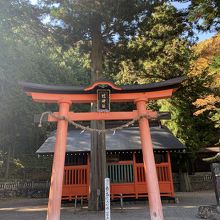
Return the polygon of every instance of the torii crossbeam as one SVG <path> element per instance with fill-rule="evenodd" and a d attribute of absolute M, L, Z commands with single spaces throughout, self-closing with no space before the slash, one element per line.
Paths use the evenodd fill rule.
<path fill-rule="evenodd" d="M 59 106 L 59 112 L 53 114 L 59 119 L 49 116 L 47 121 L 57 121 L 56 145 L 55 146 L 50 189 L 48 205 L 47 220 L 60 220 L 60 214 L 64 165 L 68 122 L 65 118 L 75 121 L 82 120 L 122 120 L 138 118 L 139 116 L 139 124 L 144 164 L 148 195 L 151 220 L 163 220 L 163 214 L 158 181 L 149 126 L 148 117 L 155 117 L 158 113 L 146 110 L 146 106 L 149 101 L 152 100 L 162 99 L 171 97 L 185 79 L 185 77 L 180 77 L 161 82 L 142 85 L 129 85 L 118 87 L 111 83 L 103 81 L 97 82 L 88 87 L 72 86 L 53 86 L 28 83 L 21 83 L 24 90 L 35 102 L 50 103 L 57 103 Z M 70 111 L 70 106 L 75 103 L 94 103 L 98 103 L 99 112 L 74 113 Z M 130 112 L 110 112 L 109 110 L 110 102 L 132 102 L 136 104 L 137 110 Z M 142 116 L 149 116 L 147 117 L 140 117 Z"/>

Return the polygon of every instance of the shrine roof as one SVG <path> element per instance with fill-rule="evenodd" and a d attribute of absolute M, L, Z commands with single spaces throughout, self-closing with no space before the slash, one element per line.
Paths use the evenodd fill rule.
<path fill-rule="evenodd" d="M 139 132 L 139 127 L 131 127 L 129 128 L 123 129 L 115 132 L 114 137 L 112 132 L 106 133 L 106 147 L 107 151 L 141 150 L 141 144 Z M 167 127 L 152 127 L 150 128 L 152 140 L 154 150 L 159 151 L 167 151 L 165 150 L 172 151 L 179 150 L 181 151 L 185 149 L 185 146 L 171 133 Z M 76 129 L 74 130 L 68 131 L 67 144 L 66 152 L 89 152 L 91 149 L 91 134 L 88 132 L 84 132 L 82 134 L 80 129 Z M 37 151 L 37 153 L 41 154 L 54 153 L 54 147 L 56 140 L 56 133 L 52 132 L 51 134 L 43 144 Z"/>
<path fill-rule="evenodd" d="M 93 84 L 87 87 L 81 86 L 61 86 L 47 85 L 24 82 L 19 83 L 22 85 L 22 86 L 25 92 L 47 93 L 54 94 L 95 94 L 97 89 L 105 88 L 106 89 L 110 89 L 112 94 L 113 93 L 131 93 L 156 91 L 168 89 L 174 89 L 179 87 L 182 82 L 187 78 L 185 77 L 177 77 L 179 78 L 175 78 L 164 81 L 147 84 L 135 85 L 124 85 L 119 87 L 110 82 L 103 82 L 105 81 L 96 82 Z"/>

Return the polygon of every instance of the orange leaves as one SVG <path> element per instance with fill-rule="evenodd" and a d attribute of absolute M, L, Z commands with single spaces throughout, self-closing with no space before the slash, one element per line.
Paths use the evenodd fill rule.
<path fill-rule="evenodd" d="M 207 95 L 206 97 L 202 98 L 196 100 L 193 104 L 194 105 L 198 108 L 202 107 L 202 108 L 198 110 L 193 114 L 197 116 L 208 110 L 217 110 L 216 104 L 219 103 L 220 103 L 220 97 L 218 96 L 214 96 L 213 94 L 211 95 Z"/>
<path fill-rule="evenodd" d="M 198 56 L 197 60 L 192 63 L 191 68 L 189 75 L 193 76 L 202 74 L 204 70 L 206 70 L 208 67 L 208 72 L 212 73 L 211 72 L 211 70 L 209 68 L 210 64 L 212 63 L 215 56 L 220 56 L 220 33 L 212 38 L 202 42 L 196 45 L 193 49 L 196 56 Z"/>

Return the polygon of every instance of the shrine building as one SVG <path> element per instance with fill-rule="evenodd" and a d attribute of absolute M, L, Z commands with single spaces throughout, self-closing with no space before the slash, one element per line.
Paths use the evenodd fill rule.
<path fill-rule="evenodd" d="M 140 136 L 138 127 L 131 127 L 117 131 L 115 134 L 111 132 L 106 133 L 106 142 L 107 174 L 111 181 L 111 199 L 121 197 L 125 198 L 128 197 L 134 198 L 147 197 L 147 192 L 142 153 Z M 91 132 L 81 132 L 83 130 L 75 129 L 68 132 L 66 150 L 62 196 L 62 200 L 72 200 L 78 198 L 88 199 L 89 193 L 90 171 Z M 184 145 L 170 132 L 168 128 L 154 121 L 155 122 L 150 123 L 150 130 L 154 152 L 157 172 L 161 196 L 174 198 L 175 196 L 172 174 L 171 161 L 171 153 L 182 152 L 185 150 Z M 44 155 L 53 154 L 56 141 L 56 132 L 52 132 L 47 139 L 37 151 L 38 155 Z"/>

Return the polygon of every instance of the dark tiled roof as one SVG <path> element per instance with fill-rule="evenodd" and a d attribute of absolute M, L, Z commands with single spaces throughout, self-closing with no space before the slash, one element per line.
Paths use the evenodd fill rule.
<path fill-rule="evenodd" d="M 26 92 L 38 92 L 43 93 L 64 94 L 83 94 L 81 93 L 88 94 L 95 94 L 97 88 L 102 88 L 102 86 L 101 85 L 94 88 L 95 89 L 84 91 L 88 87 L 78 86 L 63 86 L 45 85 L 32 83 L 22 82 L 20 84 Z M 146 92 L 162 90 L 174 88 L 178 88 L 182 82 L 187 78 L 184 77 L 180 77 L 176 78 L 160 82 L 138 85 L 127 85 L 121 86 L 119 87 L 123 90 L 117 90 L 112 88 L 108 86 L 106 88 L 110 89 L 112 94 L 113 93 L 122 93 L 127 92 L 125 93 L 140 92 Z"/>
<path fill-rule="evenodd" d="M 117 131 L 114 135 L 110 132 L 106 134 L 106 145 L 107 151 L 113 151 L 136 150 L 140 150 L 141 146 L 139 132 L 139 128 L 135 127 L 129 128 Z M 154 150 L 182 150 L 186 147 L 165 127 L 151 127 L 151 134 Z M 89 132 L 84 132 L 80 134 L 81 130 L 72 130 L 68 132 L 67 145 L 66 152 L 89 152 L 91 149 L 91 136 Z M 37 151 L 37 153 L 53 153 L 54 149 L 55 141 L 55 132 L 52 132 L 50 136 Z"/>

